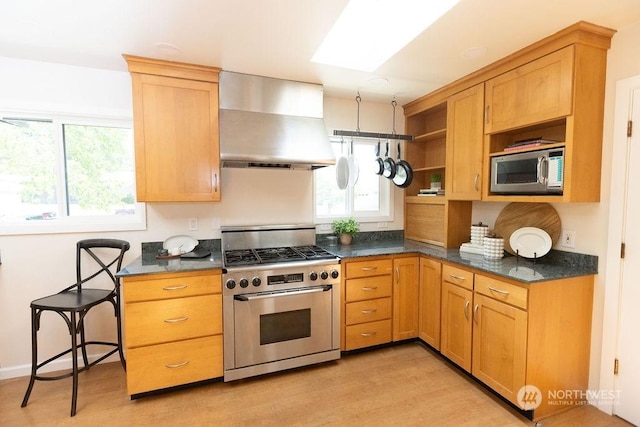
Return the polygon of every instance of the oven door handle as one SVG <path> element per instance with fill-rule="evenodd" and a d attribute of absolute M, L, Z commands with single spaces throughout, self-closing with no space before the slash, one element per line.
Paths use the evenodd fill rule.
<path fill-rule="evenodd" d="M 316 287 L 308 289 L 302 289 L 287 291 L 276 291 L 272 293 L 261 294 L 237 295 L 234 296 L 234 300 L 241 301 L 249 301 L 270 298 L 275 298 L 280 297 L 297 295 L 315 293 L 320 292 L 324 292 L 328 291 L 332 289 L 332 285 L 323 285 L 325 286 Z"/>

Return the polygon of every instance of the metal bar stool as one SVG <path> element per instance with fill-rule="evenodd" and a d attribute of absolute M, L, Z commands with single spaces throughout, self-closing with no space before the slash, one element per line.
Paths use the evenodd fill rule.
<path fill-rule="evenodd" d="M 126 241 L 115 239 L 86 239 L 76 243 L 76 270 L 77 282 L 59 293 L 31 301 L 32 367 L 30 381 L 21 406 L 26 407 L 36 379 L 37 380 L 49 381 L 73 377 L 73 386 L 71 408 L 71 417 L 76 415 L 78 373 L 88 369 L 118 351 L 122 366 L 126 371 L 126 364 L 123 352 L 121 327 L 119 279 L 115 275 L 121 268 L 125 252 L 129 250 L 130 244 Z M 71 338 L 72 347 L 38 364 L 37 333 L 40 328 L 41 314 L 46 311 L 51 311 L 60 315 L 67 324 Z M 113 305 L 115 313 L 117 330 L 117 342 L 85 341 L 85 317 L 91 308 L 107 301 Z M 60 375 L 40 375 L 36 372 L 44 366 L 71 352 L 72 370 Z M 113 283 L 113 289 L 99 289 L 83 288 L 83 284 L 102 274 L 106 274 Z M 86 345 L 102 345 L 115 347 L 89 364 Z M 84 250 L 100 267 L 97 271 L 82 278 L 82 254 Z M 81 350 L 84 366 L 78 368 L 78 349 Z M 81 337 L 78 344 L 78 333 Z"/>

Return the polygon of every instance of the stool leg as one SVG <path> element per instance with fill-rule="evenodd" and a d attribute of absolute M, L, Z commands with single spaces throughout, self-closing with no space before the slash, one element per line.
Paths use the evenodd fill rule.
<path fill-rule="evenodd" d="M 71 328 L 72 350 L 72 367 L 73 387 L 72 396 L 71 413 L 71 417 L 75 416 L 76 412 L 77 395 L 78 387 L 78 360 L 77 347 L 76 312 L 71 310 Z"/>
<path fill-rule="evenodd" d="M 120 298 L 119 285 L 116 289 L 116 300 L 115 304 L 117 329 L 117 336 L 118 350 L 122 366 L 126 372 L 126 362 L 123 351 L 122 332 L 121 308 L 120 303 Z"/>
<path fill-rule="evenodd" d="M 37 334 L 36 313 L 36 309 L 31 307 L 32 341 L 32 361 L 31 374 L 29 384 L 22 402 L 21 407 L 26 407 L 32 390 L 34 385 L 37 367 Z"/>
<path fill-rule="evenodd" d="M 84 317 L 85 313 L 84 312 L 80 314 L 80 321 L 79 325 L 81 341 L 80 340 L 80 345 L 82 353 L 83 358 L 84 366 L 88 368 L 89 364 L 86 348 L 86 344 L 84 325 Z"/>

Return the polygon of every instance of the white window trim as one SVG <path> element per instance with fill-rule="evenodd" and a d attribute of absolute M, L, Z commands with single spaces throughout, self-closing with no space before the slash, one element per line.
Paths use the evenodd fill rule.
<path fill-rule="evenodd" d="M 136 215 L 119 217 L 117 215 L 91 216 L 58 217 L 55 221 L 23 221 L 4 224 L 0 224 L 0 235 L 20 235 L 66 233 L 102 232 L 123 231 L 138 231 L 147 229 L 146 218 L 146 207 L 144 203 L 136 202 Z M 51 120 L 55 123 L 62 123 L 74 125 L 125 127 L 133 129 L 133 123 L 131 117 L 121 116 L 111 114 L 103 116 L 99 114 L 88 114 L 84 115 L 61 113 L 53 111 L 48 112 L 39 109 L 32 111 L 20 109 L 2 109 L 2 115 L 36 119 Z M 61 170 L 61 152 L 57 155 L 58 181 L 63 180 Z M 57 135 L 56 150 L 62 150 L 61 136 Z M 58 182 L 58 189 L 65 187 Z"/>

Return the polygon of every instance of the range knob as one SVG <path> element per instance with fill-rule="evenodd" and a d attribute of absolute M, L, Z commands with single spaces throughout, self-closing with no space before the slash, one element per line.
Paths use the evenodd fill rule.
<path fill-rule="evenodd" d="M 328 277 L 329 276 L 327 272 L 326 271 L 322 271 L 320 275 L 320 276 L 322 280 L 326 280 Z"/>
<path fill-rule="evenodd" d="M 234 289 L 236 287 L 236 283 L 235 280 L 231 279 L 230 279 L 228 280 L 227 280 L 225 285 L 227 289 Z"/>
<path fill-rule="evenodd" d="M 252 280 L 252 285 L 255 287 L 259 287 L 261 284 L 261 279 L 258 277 L 254 277 Z"/>
<path fill-rule="evenodd" d="M 312 271 L 309 275 L 309 279 L 312 281 L 314 281 L 318 279 L 318 274 L 314 271 Z"/>
<path fill-rule="evenodd" d="M 241 288 L 247 288 L 249 284 L 248 280 L 246 278 L 242 278 L 239 283 Z"/>
<path fill-rule="evenodd" d="M 338 278 L 339 274 L 339 272 L 335 269 L 333 269 L 332 271 L 331 269 L 330 276 L 334 279 Z"/>

